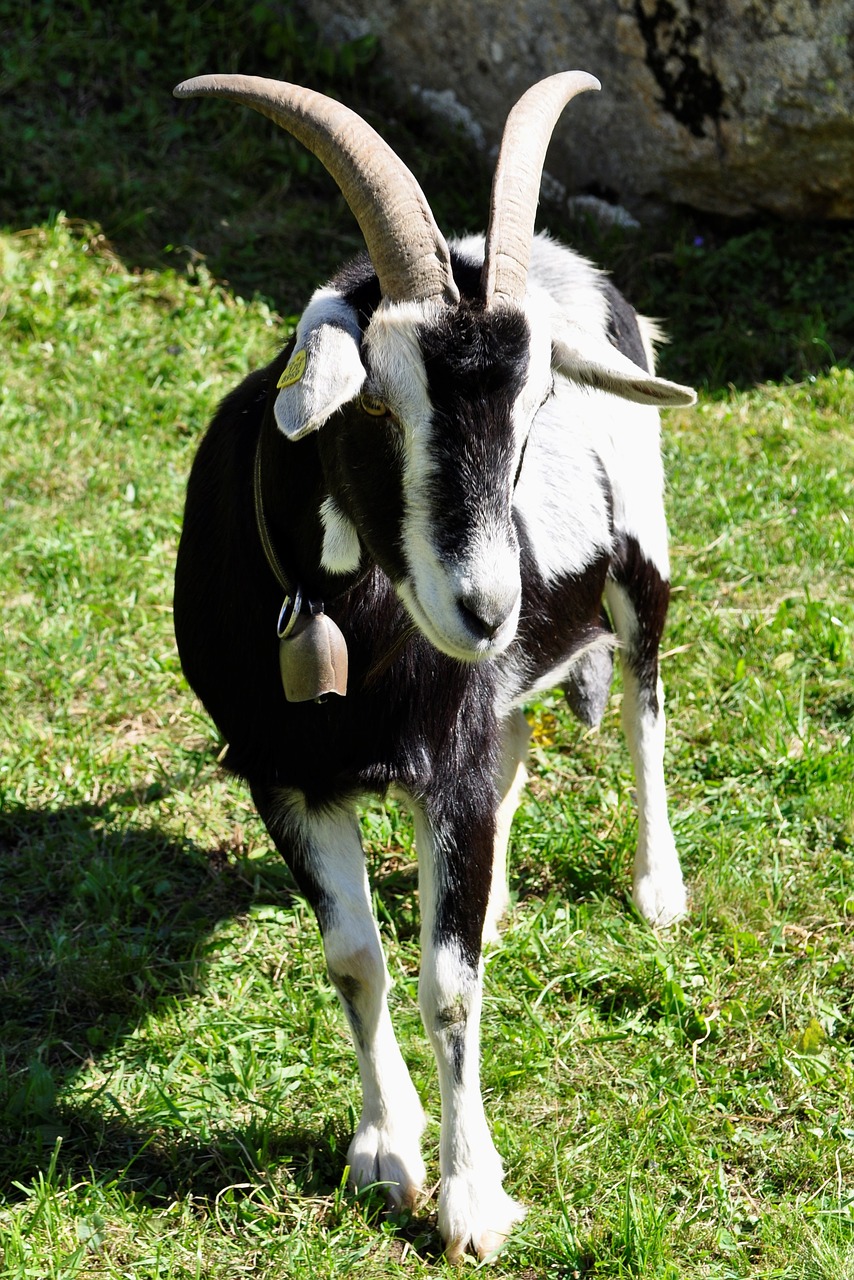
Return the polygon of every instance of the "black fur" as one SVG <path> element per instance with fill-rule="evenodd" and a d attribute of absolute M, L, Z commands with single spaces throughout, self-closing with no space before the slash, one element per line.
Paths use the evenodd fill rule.
<path fill-rule="evenodd" d="M 209 711 L 228 746 L 223 764 L 258 787 L 287 786 L 300 789 L 312 805 L 367 791 L 383 793 L 393 780 L 417 795 L 446 794 L 470 768 L 480 775 L 493 752 L 472 749 L 471 725 L 483 725 L 486 736 L 494 732 L 495 683 L 500 671 L 519 670 L 525 682 L 542 674 L 600 630 L 600 599 L 608 564 L 596 563 L 586 573 L 545 590 L 517 520 L 523 565 L 523 601 L 518 637 L 499 664 L 466 665 L 438 652 L 419 634 L 410 634 L 391 659 L 378 685 L 367 677 L 411 626 L 391 584 L 400 567 L 392 561 L 381 568 L 367 560 L 358 573 L 358 589 L 319 568 L 320 531 L 317 513 L 324 484 L 323 431 L 296 443 L 283 440 L 272 418 L 275 384 L 288 356 L 284 353 L 226 397 L 201 445 L 191 473 L 176 573 L 175 625 L 180 657 L 187 679 Z M 269 522 L 280 559 L 327 608 L 348 639 L 351 693 L 320 704 L 286 703 L 281 684 L 275 628 L 282 593 L 263 555 L 255 522 L 252 487 L 255 448 L 263 431 L 265 454 L 264 487 Z M 373 467 L 377 539 L 382 539 L 383 491 L 393 498 L 400 488 L 382 467 Z M 382 430 L 381 419 L 345 427 L 345 432 L 374 432 L 372 443 L 365 442 L 365 466 Z"/>
<path fill-rule="evenodd" d="M 527 372 L 529 332 L 523 317 L 516 313 L 483 313 L 463 306 L 449 314 L 447 321 L 419 334 L 433 410 L 431 447 L 437 470 L 433 481 L 431 517 L 436 531 L 437 546 L 448 560 L 465 550 L 472 517 L 494 509 L 499 521 L 507 519 L 517 470 L 516 451 L 511 411 Z"/>
<path fill-rule="evenodd" d="M 609 317 L 608 328 L 609 339 L 618 350 L 647 372 L 651 372 L 642 340 L 635 310 L 609 280 L 604 280 L 602 285 L 608 304 Z"/>
<path fill-rule="evenodd" d="M 670 584 L 646 558 L 634 538 L 625 537 L 616 551 L 612 570 L 615 581 L 623 587 L 633 607 L 637 621 L 636 630 L 626 650 L 626 658 L 637 676 L 647 705 L 655 712 L 659 710 L 657 688 L 659 647 L 670 597 Z"/>

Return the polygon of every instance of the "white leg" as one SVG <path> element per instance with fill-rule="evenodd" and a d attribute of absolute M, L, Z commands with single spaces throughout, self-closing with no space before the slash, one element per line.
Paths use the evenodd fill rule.
<path fill-rule="evenodd" d="M 633 763 L 638 801 L 638 841 L 633 874 L 633 899 L 639 912 L 654 926 L 666 927 L 686 914 L 687 898 L 677 851 L 669 820 L 663 765 L 666 721 L 663 706 L 664 695 L 661 680 L 657 682 L 657 712 L 646 705 L 646 699 L 639 695 L 637 678 L 627 664 L 623 666 L 624 687 L 622 721 Z"/>
<path fill-rule="evenodd" d="M 530 729 L 522 710 L 512 711 L 504 723 L 501 764 L 496 782 L 500 800 L 497 813 L 490 892 L 483 932 L 483 944 L 497 941 L 499 936 L 498 925 L 507 908 L 509 898 L 508 887 L 507 854 L 512 822 L 528 775 L 525 764 L 530 734 Z"/>
<path fill-rule="evenodd" d="M 658 677 L 657 658 L 658 635 L 653 628 L 646 632 L 626 589 L 611 582 L 607 591 L 607 601 L 622 646 L 620 651 L 623 679 L 622 722 L 632 760 L 638 801 L 638 844 L 634 863 L 633 899 L 640 913 L 654 926 L 666 927 L 684 915 L 687 908 L 686 892 L 669 818 L 664 773 L 665 722 L 663 685 Z"/>
<path fill-rule="evenodd" d="M 478 882 L 477 872 L 468 885 L 459 884 L 456 873 L 466 860 L 450 859 L 424 816 L 415 811 L 422 921 L 422 968 L 419 995 L 423 1021 L 436 1056 L 442 1103 L 438 1224 L 446 1246 L 446 1258 L 457 1263 L 470 1246 L 482 1260 L 500 1246 L 526 1211 L 503 1190 L 503 1168 L 489 1131 L 480 1091 L 479 1048 L 483 966 L 479 954 L 489 884 L 488 879 Z M 455 896 L 455 907 L 448 909 L 448 893 Z M 476 867 L 479 859 L 473 855 L 470 864 Z M 458 911 L 460 901 L 465 902 L 465 911 Z"/>
<path fill-rule="evenodd" d="M 426 1173 L 420 1147 L 425 1120 L 420 1101 L 400 1052 L 387 1008 L 389 978 L 373 913 L 357 820 L 353 810 L 343 809 L 314 813 L 279 795 L 268 827 L 315 909 L 320 926 L 329 975 L 338 992 L 352 1032 L 363 1092 L 361 1119 L 348 1151 L 351 1183 L 358 1187 L 382 1182 L 392 1207 L 413 1206 L 422 1197 Z"/>

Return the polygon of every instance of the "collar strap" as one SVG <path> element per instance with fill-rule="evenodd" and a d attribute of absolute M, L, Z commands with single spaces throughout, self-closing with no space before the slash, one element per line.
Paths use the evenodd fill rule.
<path fill-rule="evenodd" d="M 316 615 L 324 613 L 324 600 L 308 597 L 298 582 L 294 581 L 285 569 L 272 541 L 264 510 L 261 479 L 261 463 L 263 427 L 257 441 L 254 460 L 253 489 L 256 526 L 263 551 L 269 568 L 285 595 L 279 618 L 279 626 L 285 625 L 287 629 L 284 634 L 289 634 L 300 612 Z M 331 598 L 338 599 L 364 578 L 370 570 L 369 566 L 359 569 L 351 581 Z M 280 638 L 283 633 L 280 628 Z"/>
<path fill-rule="evenodd" d="M 259 434 L 254 461 L 253 490 L 256 525 L 263 551 L 269 568 L 284 593 L 284 598 L 277 624 L 277 634 L 281 640 L 289 635 L 302 609 L 313 615 L 324 613 L 323 602 L 305 598 L 300 583 L 292 581 L 284 568 L 272 541 L 263 506 L 261 478 L 261 452 L 262 434 Z"/>

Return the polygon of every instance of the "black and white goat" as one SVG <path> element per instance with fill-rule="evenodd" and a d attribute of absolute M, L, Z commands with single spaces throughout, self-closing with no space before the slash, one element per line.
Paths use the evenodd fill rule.
<path fill-rule="evenodd" d="M 292 343 L 266 368 L 252 374 L 221 404 L 192 467 L 176 575 L 175 626 L 184 671 L 228 743 L 225 766 L 247 779 L 262 819 L 318 916 L 328 969 L 352 1029 L 363 1089 L 363 1110 L 347 1156 L 354 1184 L 385 1183 L 393 1205 L 412 1205 L 423 1192 L 422 1108 L 395 1040 L 386 1003 L 389 979 L 372 910 L 355 807 L 360 796 L 396 788 L 413 811 L 418 852 L 423 959 L 419 991 L 423 1021 L 437 1058 L 441 1095 L 439 1226 L 451 1260 L 472 1246 L 481 1258 L 497 1247 L 525 1211 L 505 1193 L 479 1090 L 482 947 L 506 904 L 506 847 L 524 773 L 528 731 L 520 707 L 535 691 L 561 685 L 583 720 L 598 722 L 607 699 L 614 643 L 619 643 L 624 675 L 623 720 L 636 776 L 639 820 L 633 899 L 650 923 L 665 925 L 684 913 L 685 892 L 668 818 L 663 771 L 664 720 L 657 653 L 670 590 L 657 406 L 689 405 L 694 393 L 652 373 L 653 330 L 589 262 L 532 230 L 545 148 L 565 102 L 598 82 L 573 71 L 544 80 L 523 96 L 508 119 L 496 170 L 488 234 L 447 245 L 413 176 L 369 125 L 344 106 L 306 89 L 251 77 L 205 76 L 180 85 L 176 95 L 230 97 L 265 114 L 302 141 L 329 168 L 360 225 L 368 251 L 312 295 Z M 285 698 L 289 627 L 326 620 L 349 656 L 349 687 L 343 697 L 340 668 Z"/>

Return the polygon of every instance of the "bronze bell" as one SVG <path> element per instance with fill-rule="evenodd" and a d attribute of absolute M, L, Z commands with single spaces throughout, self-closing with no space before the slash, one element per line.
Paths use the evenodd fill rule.
<path fill-rule="evenodd" d="M 309 614 L 299 613 L 285 636 L 280 637 L 279 653 L 280 671 L 286 698 L 289 702 L 300 702 L 320 699 L 332 692 L 344 697 L 347 691 L 348 657 L 346 641 L 337 624 L 321 611 Z"/>

